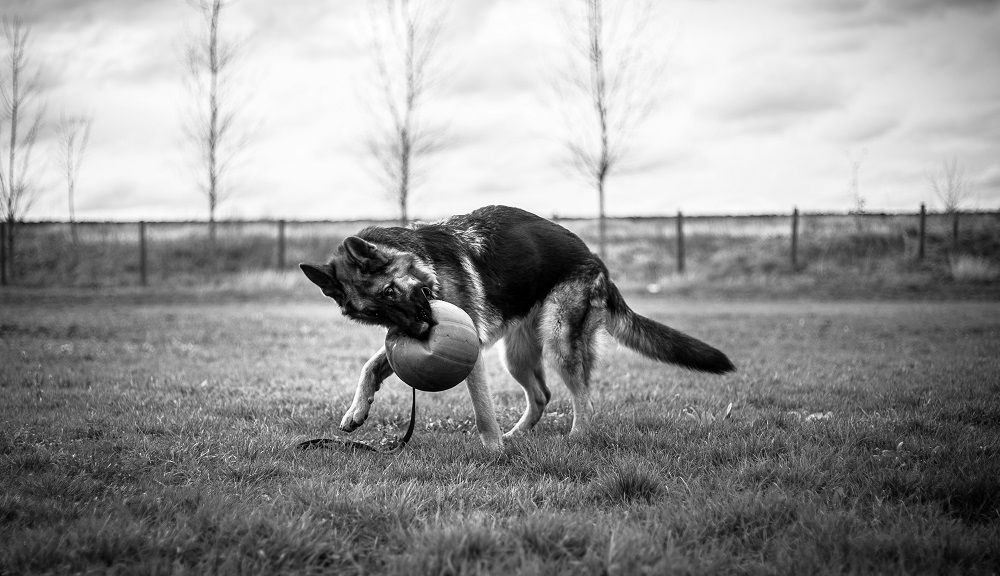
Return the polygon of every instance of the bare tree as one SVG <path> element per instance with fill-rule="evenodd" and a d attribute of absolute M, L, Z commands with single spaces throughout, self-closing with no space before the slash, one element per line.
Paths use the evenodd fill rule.
<path fill-rule="evenodd" d="M 441 149 L 443 142 L 443 129 L 433 127 L 421 118 L 421 111 L 430 92 L 436 85 L 441 64 L 439 50 L 442 25 L 447 9 L 447 2 L 432 0 L 383 0 L 371 3 L 372 47 L 382 99 L 376 115 L 382 117 L 367 138 L 367 147 L 375 161 L 377 174 L 387 194 L 398 207 L 400 223 L 405 226 L 409 221 L 409 204 L 412 192 L 418 183 L 419 165 L 422 158 Z"/>
<path fill-rule="evenodd" d="M 657 51 L 651 48 L 646 24 L 651 16 L 651 4 L 636 1 L 612 2 L 610 11 L 602 0 L 572 0 L 565 14 L 574 54 L 566 73 L 559 77 L 557 86 L 561 107 L 572 112 L 565 117 L 569 135 L 566 141 L 574 166 L 597 191 L 599 218 L 599 253 L 604 258 L 606 254 L 606 233 L 605 206 L 607 177 L 618 169 L 629 152 L 629 141 L 635 130 L 655 108 L 659 100 L 658 82 L 664 65 L 656 59 Z M 573 107 L 564 105 L 584 101 L 585 109 L 582 114 L 573 114 Z"/>
<path fill-rule="evenodd" d="M 58 147 L 55 152 L 55 158 L 66 179 L 68 198 L 69 218 L 71 234 L 74 245 L 77 241 L 77 232 L 75 224 L 75 202 L 74 197 L 76 185 L 81 167 L 87 150 L 92 122 L 91 118 L 83 116 L 68 116 L 62 115 L 58 129 Z"/>
<path fill-rule="evenodd" d="M 972 198 L 974 190 L 972 183 L 963 167 L 955 157 L 943 161 L 939 171 L 931 173 L 927 176 L 929 185 L 932 191 L 941 203 L 945 212 L 951 216 L 952 222 L 952 248 L 954 252 L 958 247 L 960 210 L 965 203 Z"/>
<path fill-rule="evenodd" d="M 29 57 L 30 28 L 16 16 L 12 18 L 4 16 L 2 20 L 7 47 L 6 70 L 0 69 L 0 103 L 2 107 L 0 118 L 0 205 L 0 214 L 6 223 L 6 237 L 7 261 L 12 277 L 15 251 L 15 224 L 22 219 L 38 193 L 31 176 L 31 157 L 42 122 L 45 108 L 40 96 L 39 70 L 33 66 Z"/>
<path fill-rule="evenodd" d="M 859 215 L 865 213 L 865 200 L 861 193 L 859 175 L 862 164 L 868 152 L 866 147 L 857 158 L 854 158 L 849 151 L 845 153 L 851 168 L 851 177 L 848 184 L 848 192 L 852 206 L 848 213 Z"/>
<path fill-rule="evenodd" d="M 197 179 L 198 185 L 208 202 L 210 241 L 214 244 L 216 236 L 216 213 L 220 204 L 230 196 L 233 190 L 227 177 L 236 156 L 247 144 L 247 136 L 236 131 L 239 107 L 229 85 L 234 65 L 239 52 L 239 44 L 220 37 L 220 15 L 235 0 L 185 0 L 204 17 L 204 28 L 200 37 L 189 42 L 185 54 L 192 90 L 201 103 L 187 129 L 197 148 L 197 157 L 201 174 Z"/>

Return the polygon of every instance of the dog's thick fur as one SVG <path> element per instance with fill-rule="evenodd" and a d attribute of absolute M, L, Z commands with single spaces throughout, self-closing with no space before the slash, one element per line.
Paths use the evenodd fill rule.
<path fill-rule="evenodd" d="M 519 209 L 492 205 L 442 222 L 410 228 L 369 227 L 344 241 L 327 264 L 301 264 L 304 274 L 339 304 L 344 315 L 364 323 L 397 328 L 416 338 L 424 337 L 432 324 L 429 299 L 442 299 L 463 308 L 473 320 L 483 349 L 503 340 L 506 368 L 525 390 L 526 410 L 507 435 L 528 431 L 538 422 L 551 396 L 543 368 L 543 353 L 548 354 L 572 395 L 574 418 L 570 434 L 585 431 L 591 409 L 590 379 L 596 353 L 595 335 L 603 328 L 624 345 L 652 359 L 714 374 L 735 370 L 725 354 L 696 339 L 633 312 L 611 280 L 605 265 L 576 235 L 559 225 Z M 382 381 L 392 374 L 383 347 L 366 363 L 352 404 L 339 426 L 349 433 L 363 424 Z M 481 359 L 466 381 L 473 404 L 478 431 L 485 446 L 499 450 L 502 440 Z"/>

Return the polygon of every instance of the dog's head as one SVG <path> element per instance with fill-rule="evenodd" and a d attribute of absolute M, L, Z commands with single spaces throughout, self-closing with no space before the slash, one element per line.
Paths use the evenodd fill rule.
<path fill-rule="evenodd" d="M 327 264 L 300 264 L 300 268 L 311 281 L 321 288 L 324 295 L 333 298 L 340 306 L 343 314 L 359 322 L 391 328 L 395 327 L 412 337 L 423 338 L 434 323 L 429 302 L 437 293 L 437 280 L 432 269 L 424 263 L 414 254 L 369 242 L 359 237 L 353 236 L 346 239 Z"/>

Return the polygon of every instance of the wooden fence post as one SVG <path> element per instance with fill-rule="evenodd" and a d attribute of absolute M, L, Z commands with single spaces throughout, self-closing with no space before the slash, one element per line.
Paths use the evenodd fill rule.
<path fill-rule="evenodd" d="M 286 221 L 283 219 L 278 221 L 278 262 L 277 266 L 278 270 L 283 270 L 285 266 L 286 237 L 285 233 Z"/>
<path fill-rule="evenodd" d="M 683 215 L 681 211 L 678 211 L 676 224 L 677 228 L 677 272 L 683 274 L 685 270 L 685 252 L 683 226 Z"/>
<path fill-rule="evenodd" d="M 796 271 L 798 267 L 798 260 L 797 256 L 798 248 L 799 214 L 797 207 L 793 208 L 791 236 L 791 262 L 792 270 Z"/>
<path fill-rule="evenodd" d="M 926 222 L 926 208 L 925 203 L 921 203 L 920 207 L 919 224 L 919 236 L 918 259 L 923 260 L 925 256 Z"/>
<path fill-rule="evenodd" d="M 147 263 L 146 227 L 146 221 L 139 221 L 139 256 L 140 272 L 141 286 L 148 286 Z"/>
<path fill-rule="evenodd" d="M 959 222 L 960 214 L 957 207 L 951 212 L 952 220 L 952 253 L 957 255 L 959 243 Z"/>
<path fill-rule="evenodd" d="M 0 221 L 0 285 L 6 286 L 8 282 L 7 275 L 7 253 L 6 222 Z"/>

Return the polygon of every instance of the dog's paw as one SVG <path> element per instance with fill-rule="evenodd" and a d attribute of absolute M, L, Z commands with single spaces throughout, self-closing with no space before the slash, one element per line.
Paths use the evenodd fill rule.
<path fill-rule="evenodd" d="M 503 434 L 503 440 L 507 440 L 524 436 L 529 432 L 516 427 Z"/>
<path fill-rule="evenodd" d="M 499 435 L 494 436 L 481 436 L 481 440 L 484 447 L 490 454 L 500 454 L 503 450 L 504 446 L 503 437 Z"/>
<path fill-rule="evenodd" d="M 362 403 L 362 405 L 352 405 L 345 414 L 340 425 L 340 429 L 346 432 L 351 432 L 359 427 L 364 423 L 368 416 L 369 408 L 370 404 L 366 403 Z"/>

